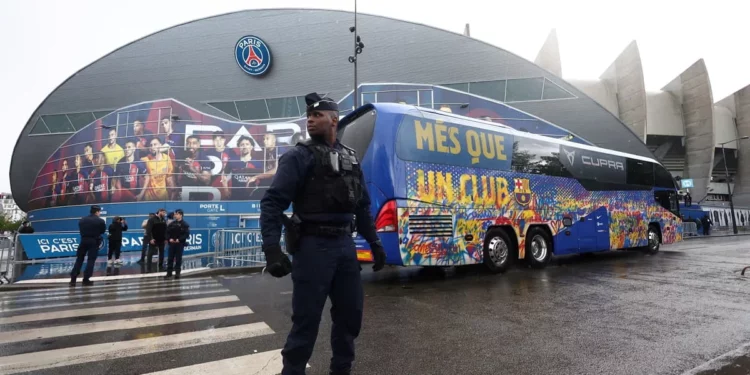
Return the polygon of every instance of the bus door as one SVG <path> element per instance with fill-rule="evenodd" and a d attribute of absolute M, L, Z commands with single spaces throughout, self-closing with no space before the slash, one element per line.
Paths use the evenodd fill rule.
<path fill-rule="evenodd" d="M 589 252 L 610 250 L 609 217 L 606 207 L 601 207 L 588 215 L 581 217 L 579 222 L 574 224 L 577 228 L 578 240 L 578 247 L 580 252 Z"/>

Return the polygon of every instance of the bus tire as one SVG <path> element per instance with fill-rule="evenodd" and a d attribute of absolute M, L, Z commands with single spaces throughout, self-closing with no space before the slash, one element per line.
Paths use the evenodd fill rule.
<path fill-rule="evenodd" d="M 659 227 L 655 224 L 650 224 L 648 228 L 648 244 L 645 251 L 649 254 L 655 254 L 659 252 L 661 242 L 660 238 Z"/>
<path fill-rule="evenodd" d="M 552 255 L 552 242 L 547 232 L 542 227 L 531 227 L 526 234 L 525 251 L 525 259 L 527 264 L 533 268 L 540 269 L 546 267 L 550 260 Z"/>
<path fill-rule="evenodd" d="M 514 245 L 505 231 L 499 228 L 493 228 L 488 230 L 485 237 L 483 253 L 484 263 L 492 273 L 504 273 L 509 267 L 512 262 L 514 251 Z"/>

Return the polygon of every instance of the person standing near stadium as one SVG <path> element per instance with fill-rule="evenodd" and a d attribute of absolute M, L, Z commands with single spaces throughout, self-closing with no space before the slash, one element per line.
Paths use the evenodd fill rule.
<path fill-rule="evenodd" d="M 168 246 L 167 273 L 164 278 L 167 279 L 171 278 L 174 270 L 174 278 L 179 280 L 182 264 L 182 258 L 185 245 L 190 233 L 189 227 L 188 223 L 184 220 L 184 214 L 182 209 L 177 209 L 173 214 L 173 219 L 167 228 Z"/>
<path fill-rule="evenodd" d="M 94 284 L 90 279 L 93 273 L 95 262 L 98 254 L 99 248 L 103 240 L 102 235 L 107 229 L 104 220 L 100 218 L 101 208 L 97 205 L 93 205 L 90 209 L 90 215 L 80 219 L 79 226 L 81 241 L 77 249 L 76 261 L 70 275 L 71 279 L 69 286 L 75 287 L 77 278 L 81 270 L 84 258 L 87 258 L 87 263 L 83 278 L 83 286 L 90 286 Z"/>
<path fill-rule="evenodd" d="M 147 256 L 147 265 L 150 270 L 151 266 L 153 253 L 158 251 L 158 269 L 164 269 L 164 249 L 167 241 L 166 232 L 167 227 L 166 220 L 166 209 L 161 208 L 154 217 L 150 218 L 146 227 L 146 238 L 149 245 Z"/>
<path fill-rule="evenodd" d="M 116 216 L 108 229 L 109 233 L 108 244 L 108 265 L 113 263 L 119 265 L 123 263 L 120 258 L 122 242 L 123 237 L 122 232 L 128 230 L 126 219 Z M 113 262 L 113 254 L 115 258 Z"/>
<path fill-rule="evenodd" d="M 353 150 L 341 144 L 337 138 L 338 104 L 313 92 L 305 97 L 307 105 L 307 129 L 311 139 L 285 152 L 279 160 L 276 176 L 261 201 L 260 219 L 263 248 L 267 261 L 267 270 L 273 277 L 283 277 L 291 272 L 293 284 L 292 309 L 293 326 L 282 351 L 284 375 L 303 374 L 316 342 L 322 311 L 329 296 L 332 303 L 331 313 L 333 324 L 331 336 L 333 355 L 330 365 L 330 374 L 350 374 L 355 353 L 354 342 L 361 329 L 364 298 L 356 249 L 352 236 L 352 223 L 355 216 L 359 233 L 369 242 L 375 262 L 373 268 L 376 272 L 384 267 L 386 255 L 370 213 L 370 199 L 359 163 Z M 284 213 L 292 202 L 294 218 L 302 222 L 288 229 L 287 250 L 293 257 L 293 265 L 281 250 L 280 239 Z"/>

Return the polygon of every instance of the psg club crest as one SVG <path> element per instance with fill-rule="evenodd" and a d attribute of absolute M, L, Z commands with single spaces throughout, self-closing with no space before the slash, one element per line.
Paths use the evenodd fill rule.
<path fill-rule="evenodd" d="M 248 35 L 239 39 L 235 47 L 235 58 L 240 68 L 246 73 L 253 76 L 259 76 L 265 74 L 269 68 L 271 63 L 271 56 L 270 51 L 265 42 L 256 36 Z"/>
<path fill-rule="evenodd" d="M 521 205 L 525 207 L 529 205 L 531 201 L 531 196 L 532 194 L 530 188 L 528 179 L 514 179 L 514 195 L 517 202 Z"/>

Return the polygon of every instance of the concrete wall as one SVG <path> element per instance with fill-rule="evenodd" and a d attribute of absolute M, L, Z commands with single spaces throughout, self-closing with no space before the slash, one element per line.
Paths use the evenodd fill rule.
<path fill-rule="evenodd" d="M 737 130 L 733 113 L 728 108 L 718 105 L 714 105 L 714 114 L 713 121 L 715 132 L 715 140 L 717 147 L 720 143 L 736 139 L 738 138 L 737 134 Z M 737 140 L 723 145 L 727 149 L 737 149 L 738 144 Z"/>
<path fill-rule="evenodd" d="M 637 44 L 633 40 L 600 77 L 607 84 L 615 88 L 619 111 L 618 118 L 624 123 L 644 142 L 646 141 L 647 127 L 647 104 L 643 71 L 641 60 Z"/>
<path fill-rule="evenodd" d="M 594 100 L 615 116 L 619 116 L 619 109 L 616 94 L 614 88 L 601 81 L 595 80 L 571 80 L 573 79 L 567 81 L 583 92 Z"/>
<path fill-rule="evenodd" d="M 649 92 L 646 97 L 647 101 L 647 111 L 648 135 L 654 135 L 685 136 L 685 129 L 682 121 L 682 107 L 676 96 L 669 92 L 659 91 L 661 92 Z"/>
<path fill-rule="evenodd" d="M 685 132 L 685 145 L 686 151 L 684 177 L 694 179 L 694 189 L 692 189 L 692 195 L 696 200 L 700 200 L 706 195 L 711 176 L 714 159 L 715 141 L 715 134 L 713 120 L 713 100 L 710 82 L 704 61 L 700 59 L 687 69 L 663 89 L 673 93 L 679 98 L 682 109 Z"/>
<path fill-rule="evenodd" d="M 738 206 L 750 207 L 750 140 L 741 140 L 738 149 L 738 169 L 735 181 L 736 190 L 734 192 L 734 201 Z M 747 86 L 735 93 L 735 101 L 737 128 L 738 137 L 750 136 L 750 86 Z"/>
<path fill-rule="evenodd" d="M 534 61 L 534 63 L 544 69 L 545 69 L 559 77 L 562 77 L 561 57 L 560 59 L 559 45 L 557 37 L 556 30 L 553 29 L 548 36 Z"/>

